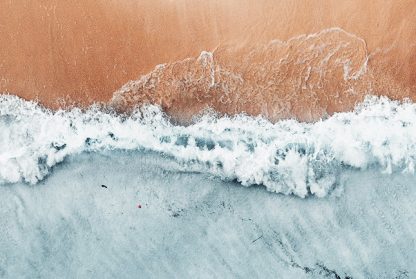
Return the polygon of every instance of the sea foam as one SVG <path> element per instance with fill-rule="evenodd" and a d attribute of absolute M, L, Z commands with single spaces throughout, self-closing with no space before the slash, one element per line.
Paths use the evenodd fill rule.
<path fill-rule="evenodd" d="M 150 105 L 137 108 L 131 116 L 118 115 L 93 107 L 83 111 L 78 108 L 53 112 L 38 105 L 9 95 L 1 95 L 0 103 L 0 183 L 15 183 L 20 181 L 35 184 L 45 178 L 55 165 L 63 161 L 67 155 L 117 149 L 128 150 L 147 150 L 164 154 L 181 163 L 184 169 L 210 174 L 225 180 L 235 180 L 245 186 L 263 185 L 270 191 L 283 194 L 292 194 L 301 197 L 312 195 L 323 198 L 341 183 L 340 174 L 345 169 L 360 170 L 374 168 L 384 173 L 403 172 L 413 173 L 416 160 L 416 105 L 409 102 L 392 101 L 384 97 L 368 97 L 351 112 L 338 113 L 326 119 L 313 123 L 302 123 L 295 120 L 282 120 L 274 124 L 261 117 L 252 117 L 242 114 L 231 117 L 208 114 L 202 115 L 189 126 L 173 125 L 159 107 Z"/>

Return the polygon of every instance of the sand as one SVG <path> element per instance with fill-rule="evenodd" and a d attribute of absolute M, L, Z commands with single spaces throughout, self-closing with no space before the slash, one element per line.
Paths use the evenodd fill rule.
<path fill-rule="evenodd" d="M 416 0 L 393 1 L 341 1 L 202 0 L 142 0 L 107 1 L 99 0 L 65 1 L 60 0 L 20 1 L 1 1 L 0 7 L 0 91 L 13 93 L 26 99 L 37 99 L 44 105 L 54 108 L 73 102 L 80 105 L 87 105 L 96 102 L 107 102 L 123 111 L 138 103 L 149 102 L 160 104 L 169 113 L 178 119 L 187 119 L 200 110 L 210 106 L 223 113 L 247 112 L 251 114 L 262 114 L 274 120 L 294 116 L 302 120 L 314 120 L 325 114 L 350 109 L 367 94 L 386 95 L 394 99 L 409 97 L 416 100 L 416 75 L 413 70 L 416 65 Z M 164 68 L 155 66 L 165 64 Z"/>

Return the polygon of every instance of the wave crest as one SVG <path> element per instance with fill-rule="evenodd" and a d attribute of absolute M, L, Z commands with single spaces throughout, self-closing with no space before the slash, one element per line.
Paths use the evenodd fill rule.
<path fill-rule="evenodd" d="M 83 111 L 77 108 L 67 111 L 49 111 L 32 102 L 25 101 L 14 96 L 2 95 L 0 99 L 0 183 L 25 182 L 35 184 L 49 174 L 53 166 L 63 161 L 66 156 L 88 151 L 98 151 L 118 149 L 131 150 L 143 149 L 163 153 L 182 163 L 185 170 L 195 170 L 217 176 L 225 180 L 237 180 L 244 186 L 263 185 L 270 191 L 285 194 L 292 194 L 302 197 L 313 195 L 324 197 L 341 183 L 340 174 L 342 170 L 376 168 L 386 173 L 401 171 L 413 173 L 416 160 L 416 105 L 409 102 L 392 101 L 384 97 L 369 97 L 352 112 L 339 113 L 315 123 L 304 123 L 293 120 L 283 120 L 274 124 L 263 118 L 244 115 L 218 117 L 212 114 L 202 115 L 190 126 L 180 126 L 172 124 L 159 107 L 148 105 L 137 109 L 128 117 L 105 112 L 96 107 Z"/>

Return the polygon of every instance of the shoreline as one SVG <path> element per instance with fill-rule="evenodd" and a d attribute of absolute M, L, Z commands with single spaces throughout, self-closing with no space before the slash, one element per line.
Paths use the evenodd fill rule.
<path fill-rule="evenodd" d="M 351 1 L 345 4 L 334 1 L 316 1 L 312 3 L 300 3 L 266 0 L 194 1 L 190 4 L 182 0 L 104 2 L 91 0 L 75 2 L 71 5 L 53 0 L 48 0 L 41 3 L 0 2 L 0 34 L 4 39 L 0 44 L 0 92 L 11 92 L 27 100 L 38 99 L 44 106 L 55 109 L 64 103 L 84 107 L 96 102 L 109 102 L 122 111 L 142 102 L 159 103 L 172 117 L 187 119 L 208 106 L 222 113 L 233 114 L 244 111 L 252 115 L 260 114 L 272 120 L 294 117 L 304 121 L 314 121 L 326 113 L 348 111 L 367 94 L 385 95 L 392 99 L 415 98 L 416 76 L 413 70 L 416 66 L 416 25 L 416 7 L 413 0 L 398 1 Z M 145 77 L 160 78 L 153 89 L 140 84 Z M 122 100 L 113 97 L 127 88 L 130 95 Z M 213 59 L 201 57 L 201 53 L 213 53 Z M 161 71 L 157 65 L 165 65 L 171 73 Z M 212 69 L 217 82 L 211 86 Z M 365 74 L 358 72 L 365 63 Z M 187 79 L 191 75 L 197 79 Z"/>

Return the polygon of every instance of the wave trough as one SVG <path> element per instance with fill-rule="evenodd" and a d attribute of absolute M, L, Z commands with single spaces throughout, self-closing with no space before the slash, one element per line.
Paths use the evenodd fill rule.
<path fill-rule="evenodd" d="M 400 172 L 413 172 L 416 161 L 416 105 L 409 102 L 392 101 L 384 97 L 369 96 L 351 112 L 338 113 L 326 119 L 313 123 L 305 123 L 294 120 L 284 120 L 273 123 L 261 117 L 253 117 L 241 114 L 233 117 L 219 117 L 212 112 L 201 115 L 189 126 L 174 125 L 158 106 L 149 105 L 138 108 L 128 117 L 105 111 L 97 107 L 91 107 L 86 111 L 76 108 L 69 110 L 52 111 L 14 96 L 2 95 L 0 99 L 0 127 L 2 134 L 0 141 L 0 183 L 14 183 L 22 181 L 35 184 L 45 178 L 55 165 L 63 161 L 66 156 L 87 152 L 97 152 L 116 149 L 129 150 L 146 150 L 163 153 L 181 163 L 185 171 L 195 171 L 211 174 L 225 180 L 236 180 L 245 186 L 263 185 L 270 191 L 283 194 L 291 194 L 301 197 L 312 195 L 323 198 L 343 182 L 340 176 L 342 170 L 375 168 L 385 173 Z"/>

